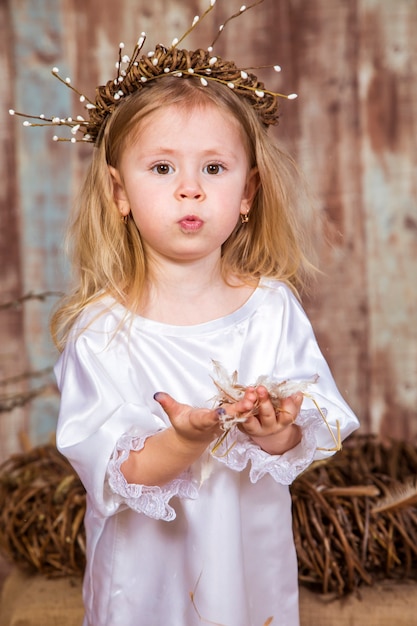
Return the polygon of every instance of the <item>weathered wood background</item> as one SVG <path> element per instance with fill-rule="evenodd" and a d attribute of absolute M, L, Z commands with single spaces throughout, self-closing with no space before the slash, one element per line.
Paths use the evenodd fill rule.
<path fill-rule="evenodd" d="M 268 87 L 299 94 L 299 100 L 282 104 L 282 119 L 275 136 L 299 161 L 324 221 L 317 241 L 323 273 L 314 296 L 305 304 L 340 388 L 361 419 L 363 430 L 405 439 L 417 433 L 417 268 L 417 0 L 265 0 L 264 4 L 227 26 L 215 50 L 243 67 L 279 63 L 283 74 L 265 73 Z M 34 444 L 44 441 L 55 429 L 58 400 L 50 370 L 57 356 L 48 336 L 48 315 L 58 292 L 65 287 L 67 272 L 61 248 L 65 222 L 91 147 L 51 142 L 53 132 L 22 128 L 21 121 L 8 115 L 8 109 L 58 115 L 81 112 L 68 89 L 52 78 L 49 70 L 55 65 L 87 94 L 113 75 L 120 40 L 129 51 L 142 31 L 147 31 L 149 48 L 160 42 L 167 44 L 187 29 L 195 15 L 201 14 L 210 2 L 201 0 L 0 0 L 0 143 L 0 235 L 0 458 L 20 447 L 19 433 L 23 430 Z M 207 46 L 226 17 L 240 8 L 239 0 L 219 0 L 210 17 L 188 38 L 188 47 Z M 37 397 L 26 402 L 32 392 Z"/>

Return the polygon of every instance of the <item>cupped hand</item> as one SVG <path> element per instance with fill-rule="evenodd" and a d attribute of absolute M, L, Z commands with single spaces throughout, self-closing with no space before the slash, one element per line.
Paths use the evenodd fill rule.
<path fill-rule="evenodd" d="M 303 399 L 303 395 L 298 393 L 281 400 L 278 408 L 274 407 L 267 389 L 262 385 L 255 388 L 248 387 L 243 398 L 241 408 L 248 413 L 247 420 L 239 427 L 244 431 L 251 436 L 259 437 L 273 435 L 278 433 L 294 423 L 299 413 Z"/>
<path fill-rule="evenodd" d="M 210 443 L 213 439 L 221 434 L 221 430 L 219 420 L 219 410 L 216 409 L 212 410 L 204 408 L 195 408 L 189 405 L 177 402 L 173 397 L 166 393 L 158 392 L 153 398 L 159 403 L 166 413 L 178 437 L 187 442 L 192 443 Z"/>
<path fill-rule="evenodd" d="M 248 387 L 242 399 L 238 402 L 226 407 L 228 414 L 231 409 L 247 416 L 246 420 L 238 425 L 240 429 L 252 438 L 262 449 L 271 454 L 281 454 L 296 446 L 301 441 L 301 432 L 299 427 L 294 424 L 302 405 L 303 399 L 302 393 L 297 393 L 280 401 L 278 408 L 272 403 L 268 390 L 261 385 L 257 387 Z"/>

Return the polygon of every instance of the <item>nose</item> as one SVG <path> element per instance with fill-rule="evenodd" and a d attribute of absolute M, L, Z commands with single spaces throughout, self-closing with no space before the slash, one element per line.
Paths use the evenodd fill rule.
<path fill-rule="evenodd" d="M 176 191 L 176 195 L 177 199 L 182 200 L 189 199 L 196 200 L 200 200 L 204 199 L 205 195 L 204 191 L 199 180 L 197 176 L 191 175 L 183 175 L 178 182 Z"/>

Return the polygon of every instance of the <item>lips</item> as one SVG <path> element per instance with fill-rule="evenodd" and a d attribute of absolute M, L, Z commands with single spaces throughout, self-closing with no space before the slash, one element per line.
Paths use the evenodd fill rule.
<path fill-rule="evenodd" d="M 187 215 L 180 219 L 178 223 L 183 231 L 189 232 L 193 232 L 197 231 L 202 228 L 204 222 L 198 217 L 194 215 Z"/>

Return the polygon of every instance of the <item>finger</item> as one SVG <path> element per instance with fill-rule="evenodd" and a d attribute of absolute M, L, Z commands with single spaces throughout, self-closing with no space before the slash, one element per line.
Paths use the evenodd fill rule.
<path fill-rule="evenodd" d="M 163 392 L 158 392 L 154 394 L 154 398 L 161 406 L 169 418 L 171 422 L 176 420 L 189 413 L 192 408 L 188 405 L 180 403 L 167 393 Z"/>
<path fill-rule="evenodd" d="M 242 398 L 234 403 L 221 405 L 228 415 L 244 414 L 249 412 L 253 410 L 256 405 L 258 401 L 257 394 L 253 387 L 247 387 Z"/>
<path fill-rule="evenodd" d="M 163 392 L 158 392 L 154 394 L 154 400 L 158 402 L 169 417 L 175 417 L 175 415 L 179 413 L 184 406 L 179 403 L 167 393 Z"/>
<path fill-rule="evenodd" d="M 281 405 L 277 413 L 280 423 L 285 425 L 293 423 L 296 419 L 299 413 L 302 403 L 303 399 L 303 395 L 299 393 L 286 398 L 281 401 Z"/>
<path fill-rule="evenodd" d="M 163 392 L 157 392 L 153 397 L 161 406 L 166 413 L 171 423 L 177 426 L 185 421 L 198 430 L 203 430 L 207 428 L 211 428 L 218 425 L 221 413 L 217 410 L 213 410 L 202 408 L 193 408 L 186 404 L 180 403 L 167 393 Z"/>
<path fill-rule="evenodd" d="M 262 422 L 275 421 L 277 420 L 276 410 L 273 405 L 271 399 L 270 395 L 267 389 L 263 386 L 259 386 L 256 390 L 258 398 L 258 407 L 259 405 L 258 414 L 259 418 Z"/>

